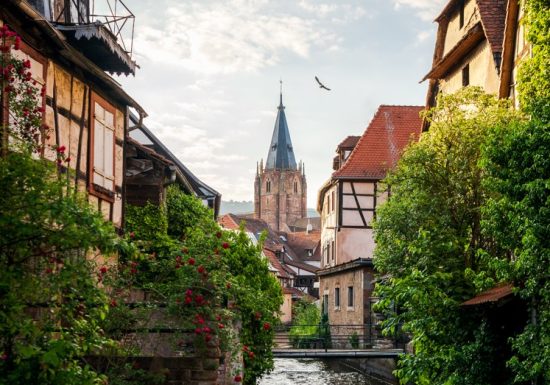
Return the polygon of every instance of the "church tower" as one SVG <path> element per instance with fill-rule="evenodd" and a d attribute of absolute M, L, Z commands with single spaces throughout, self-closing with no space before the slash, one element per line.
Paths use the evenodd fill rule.
<path fill-rule="evenodd" d="M 304 165 L 300 162 L 297 166 L 293 149 L 283 105 L 281 89 L 280 102 L 265 167 L 262 160 L 257 168 L 254 190 L 255 217 L 265 220 L 273 230 L 279 231 L 290 232 L 289 226 L 293 225 L 296 220 L 306 217 L 307 199 L 307 188 Z"/>

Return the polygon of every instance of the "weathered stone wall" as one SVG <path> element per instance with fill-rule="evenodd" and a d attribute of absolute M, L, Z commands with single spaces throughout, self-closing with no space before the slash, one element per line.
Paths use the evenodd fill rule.
<path fill-rule="evenodd" d="M 307 187 L 306 182 L 300 171 L 296 170 L 263 170 L 255 183 L 255 216 L 264 220 L 275 230 L 288 231 L 288 225 L 293 223 L 298 219 L 306 217 L 307 197 Z M 270 185 L 269 192 L 267 186 L 269 180 Z"/>
<path fill-rule="evenodd" d="M 370 303 L 374 286 L 373 282 L 374 278 L 374 274 L 371 268 L 365 267 L 356 267 L 356 268 L 328 275 L 324 275 L 320 277 L 320 292 L 321 296 L 328 295 L 328 316 L 330 325 L 355 325 L 355 327 L 333 326 L 331 330 L 333 341 L 333 347 L 351 347 L 348 336 L 354 332 L 358 334 L 361 345 L 372 343 L 371 336 L 374 332 L 370 324 Z M 348 287 L 353 286 L 353 306 L 348 306 Z M 340 306 L 336 306 L 335 293 L 336 288 L 340 288 Z"/>

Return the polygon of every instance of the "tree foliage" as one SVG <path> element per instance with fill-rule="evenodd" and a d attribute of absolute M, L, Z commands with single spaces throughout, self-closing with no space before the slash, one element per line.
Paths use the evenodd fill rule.
<path fill-rule="evenodd" d="M 214 220 L 210 209 L 205 208 L 197 198 L 185 194 L 175 186 L 168 190 L 166 206 L 156 206 L 149 204 L 143 207 L 128 207 L 126 221 L 127 231 L 130 238 L 140 251 L 137 257 L 122 258 L 117 271 L 113 272 L 115 279 L 113 285 L 122 289 L 132 287 L 146 290 L 156 299 L 169 304 L 170 313 L 178 318 L 178 326 L 194 334 L 195 346 L 210 347 L 218 346 L 224 351 L 231 351 L 234 357 L 242 356 L 244 361 L 244 384 L 254 384 L 261 375 L 273 367 L 271 348 L 273 344 L 273 326 L 277 321 L 277 313 L 282 302 L 282 294 L 277 280 L 269 271 L 266 259 L 261 256 L 261 245 L 253 244 L 242 228 L 239 232 L 223 231 Z M 241 376 L 237 370 L 234 375 Z"/>
<path fill-rule="evenodd" d="M 513 283 L 522 299 L 530 306 L 530 321 L 522 333 L 513 339 L 514 355 L 509 363 L 514 372 L 516 382 L 550 383 L 550 245 L 548 241 L 550 237 L 550 159 L 549 155 L 550 141 L 550 4 L 543 0 L 529 0 L 524 2 L 527 39 L 531 46 L 532 56 L 520 62 L 518 87 L 521 107 L 529 115 L 530 121 L 496 129 L 490 138 L 485 157 L 485 165 L 488 175 L 487 186 L 495 193 L 484 209 L 484 226 L 502 248 L 506 249 L 511 256 L 511 261 L 502 272 Z"/>
<path fill-rule="evenodd" d="M 481 230 L 481 209 L 488 199 L 489 193 L 483 182 L 484 174 L 479 162 L 488 133 L 494 126 L 505 126 L 518 119 L 518 115 L 511 110 L 507 102 L 500 101 L 476 88 L 465 88 L 456 94 L 440 96 L 436 107 L 425 116 L 431 121 L 430 131 L 423 134 L 419 142 L 407 148 L 394 171 L 385 180 L 391 187 L 392 199 L 377 211 L 375 264 L 379 273 L 388 277 L 376 287 L 382 299 L 378 308 L 388 316 L 383 325 L 386 333 L 396 333 L 400 326 L 411 335 L 415 354 L 403 357 L 399 363 L 398 376 L 403 383 L 412 382 L 420 384 L 489 384 L 501 368 L 494 364 L 490 350 L 486 352 L 480 340 L 490 338 L 490 333 L 485 326 L 469 314 L 460 311 L 458 304 L 495 283 L 495 274 L 489 263 L 491 254 L 497 253 L 493 240 Z"/>

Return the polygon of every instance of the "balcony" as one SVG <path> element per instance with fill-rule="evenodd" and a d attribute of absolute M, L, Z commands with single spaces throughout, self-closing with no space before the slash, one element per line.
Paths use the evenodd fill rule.
<path fill-rule="evenodd" d="M 103 70 L 113 74 L 135 74 L 136 64 L 132 59 L 134 26 L 135 22 L 135 16 L 121 0 L 32 0 L 33 6 L 41 13 L 61 32 L 67 37 L 68 42 L 76 48 L 96 65 Z"/>

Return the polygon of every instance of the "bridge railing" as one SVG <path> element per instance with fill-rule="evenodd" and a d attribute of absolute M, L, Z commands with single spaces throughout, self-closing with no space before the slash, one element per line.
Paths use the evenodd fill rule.
<path fill-rule="evenodd" d="M 297 325 L 289 324 L 276 327 L 275 332 L 275 345 L 279 348 L 310 349 L 386 349 L 403 348 L 407 341 L 405 335 L 398 338 L 389 338 L 382 335 L 377 325 L 367 324 L 341 324 L 309 325 Z"/>

